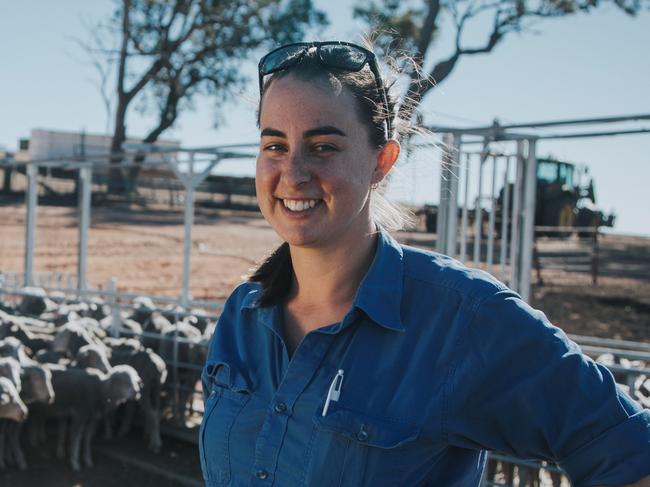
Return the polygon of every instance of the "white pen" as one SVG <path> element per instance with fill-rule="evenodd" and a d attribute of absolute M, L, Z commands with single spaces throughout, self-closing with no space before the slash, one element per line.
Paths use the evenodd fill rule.
<path fill-rule="evenodd" d="M 324 407 L 323 406 L 322 416 L 326 415 L 331 401 L 338 401 L 340 396 L 342 384 L 344 373 L 344 369 L 339 369 L 331 384 L 330 385 L 326 399 Z"/>

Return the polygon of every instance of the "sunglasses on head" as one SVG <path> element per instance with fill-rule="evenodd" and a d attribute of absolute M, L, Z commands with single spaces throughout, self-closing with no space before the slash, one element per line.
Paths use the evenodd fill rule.
<path fill-rule="evenodd" d="M 377 87 L 383 99 L 384 108 L 388 113 L 388 96 L 381 77 L 376 57 L 374 53 L 356 44 L 340 41 L 327 41 L 325 42 L 302 42 L 285 45 L 270 52 L 261 58 L 258 67 L 260 95 L 263 90 L 263 80 L 265 76 L 275 72 L 287 69 L 299 63 L 305 54 L 315 47 L 317 58 L 324 66 L 354 72 L 360 71 L 367 63 L 375 78 Z M 392 132 L 390 116 L 385 117 L 388 140 Z"/>

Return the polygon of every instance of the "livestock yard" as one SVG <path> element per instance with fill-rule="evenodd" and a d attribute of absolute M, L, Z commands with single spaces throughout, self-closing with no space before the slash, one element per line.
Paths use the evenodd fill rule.
<path fill-rule="evenodd" d="M 573 265 L 592 252 L 589 246 L 573 237 L 558 243 L 557 239 L 538 239 L 537 248 L 541 270 L 533 276 L 532 304 L 546 313 L 550 320 L 570 334 L 636 342 L 640 346 L 628 359 L 642 353 L 644 343 L 650 343 L 650 239 L 601 235 L 599 241 L 599 272 L 597 285 L 593 283 L 589 265 Z M 190 441 L 184 441 L 178 437 L 192 438 L 199 416 L 190 411 L 162 423 L 162 446 L 157 453 L 152 452 L 151 435 L 146 442 L 136 419 L 136 427 L 124 437 L 106 439 L 100 427 L 93 445 L 94 466 L 74 472 L 68 462 L 56 458 L 55 428 L 48 432 L 47 441 L 36 448 L 28 447 L 29 441 L 23 436 L 27 465 L 26 471 L 9 464 L 0 474 L 0 485 L 57 487 L 125 485 L 142 486 L 201 485 L 197 447 Z M 164 206 L 143 207 L 123 204 L 93 207 L 91 227 L 89 232 L 87 281 L 90 287 L 106 289 L 111 286 L 128 293 L 177 298 L 181 289 L 183 242 L 183 213 Z M 255 264 L 280 242 L 257 212 L 197 208 L 193 228 L 190 292 L 193 299 L 219 304 Z M 50 206 L 43 200 L 38 208 L 34 260 L 34 275 L 48 275 L 48 284 L 66 287 L 67 275 L 75 275 L 77 262 L 78 220 L 76 207 Z M 21 200 L 0 201 L 0 274 L 7 276 L 18 275 L 23 271 L 25 242 L 25 206 Z M 426 233 L 405 232 L 398 235 L 399 241 L 433 249 L 435 236 Z M 8 294 L 0 295 L 8 304 L 21 301 Z M 213 320 L 203 324 L 206 338 Z M 500 469 L 495 478 L 503 480 L 505 469 Z M 218 315 L 218 309 L 206 309 L 208 315 Z M 159 346 L 158 352 L 165 357 L 164 347 Z M 164 403 L 160 413 L 167 418 Z M 199 401 L 195 401 L 195 409 L 200 410 Z"/>

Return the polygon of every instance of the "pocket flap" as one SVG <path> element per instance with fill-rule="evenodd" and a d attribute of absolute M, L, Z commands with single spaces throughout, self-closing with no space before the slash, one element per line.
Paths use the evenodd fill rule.
<path fill-rule="evenodd" d="M 206 365 L 206 374 L 214 387 L 216 384 L 216 386 L 229 389 L 235 392 L 244 393 L 250 393 L 252 389 L 249 383 L 243 375 L 234 367 L 227 363 L 222 361 L 219 361 Z"/>
<path fill-rule="evenodd" d="M 320 429 L 341 434 L 358 443 L 370 446 L 387 449 L 394 448 L 414 440 L 419 436 L 420 428 L 412 424 L 396 420 L 375 418 L 359 412 L 343 409 L 331 409 L 326 416 L 317 415 L 314 420 Z"/>

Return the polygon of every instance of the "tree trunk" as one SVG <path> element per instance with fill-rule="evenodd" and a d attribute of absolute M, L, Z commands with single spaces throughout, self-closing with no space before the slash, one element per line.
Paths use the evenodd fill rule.
<path fill-rule="evenodd" d="M 4 169 L 4 177 L 2 193 L 9 194 L 11 193 L 11 179 L 12 175 L 13 169 L 14 168 L 8 167 Z"/>
<path fill-rule="evenodd" d="M 123 144 L 126 138 L 126 128 L 125 124 L 127 108 L 131 98 L 131 95 L 125 92 L 124 85 L 126 74 L 126 68 L 129 25 L 129 14 L 131 7 L 131 0 L 123 0 L 122 5 L 122 25 L 120 57 L 118 69 L 117 90 L 117 105 L 115 115 L 115 126 L 110 151 L 111 155 L 108 179 L 108 193 L 122 195 L 126 192 L 126 186 L 123 173 L 119 165 L 122 161 Z"/>
<path fill-rule="evenodd" d="M 122 195 L 126 192 L 127 187 L 122 169 L 118 166 L 123 162 L 123 144 L 126 138 L 126 128 L 125 124 L 126 108 L 126 103 L 122 99 L 118 101 L 118 106 L 116 110 L 115 124 L 115 128 L 110 150 L 111 156 L 110 161 L 111 165 L 109 169 L 108 182 L 108 193 Z"/>

